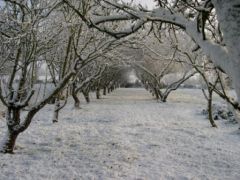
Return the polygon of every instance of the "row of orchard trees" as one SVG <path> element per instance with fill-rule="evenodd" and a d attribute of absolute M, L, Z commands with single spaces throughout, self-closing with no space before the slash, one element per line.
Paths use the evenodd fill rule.
<path fill-rule="evenodd" d="M 72 0 L 23 0 L 19 1 L 11 0 L 2 0 L 0 6 L 0 70 L 1 74 L 0 93 L 1 102 L 6 108 L 6 120 L 7 124 L 6 135 L 0 145 L 0 151 L 6 153 L 13 153 L 15 142 L 19 134 L 28 128 L 35 114 L 53 99 L 55 104 L 53 122 L 57 122 L 59 112 L 66 104 L 68 96 L 72 96 L 76 109 L 81 105 L 78 96 L 80 91 L 89 102 L 89 92 L 94 89 L 98 99 L 102 88 L 104 94 L 114 88 L 121 73 L 122 65 L 132 66 L 146 88 L 152 91 L 158 99 L 165 102 L 169 94 L 196 73 L 200 74 L 206 84 L 208 90 L 204 93 L 208 101 L 209 119 L 213 127 L 217 126 L 211 116 L 212 95 L 214 91 L 223 98 L 234 108 L 239 110 L 240 86 L 239 76 L 240 71 L 239 52 L 239 25 L 238 21 L 240 17 L 239 4 L 238 0 L 223 1 L 219 0 L 194 1 L 190 0 L 157 0 L 156 8 L 151 10 L 109 0 L 86 0 L 82 1 Z M 46 74 L 46 84 L 51 78 L 52 89 L 46 93 L 41 94 L 37 85 L 39 69 L 43 69 Z M 233 100 L 227 95 L 221 73 L 225 73 L 231 77 L 238 99 Z M 176 71 L 181 73 L 179 79 L 167 85 L 163 79 L 165 75 Z M 214 74 L 214 78 L 208 78 L 209 72 Z"/>
<path fill-rule="evenodd" d="M 6 134 L 0 145 L 0 151 L 4 153 L 12 153 L 14 149 L 15 143 L 18 135 L 27 129 L 31 123 L 34 116 L 40 110 L 48 103 L 54 100 L 55 106 L 53 116 L 53 122 L 57 122 L 59 111 L 63 108 L 67 101 L 67 97 L 71 95 L 74 100 L 76 109 L 80 104 L 78 97 L 78 93 L 82 92 L 89 103 L 89 93 L 92 89 L 96 91 L 97 98 L 100 98 L 100 90 L 104 88 L 104 95 L 109 88 L 114 89 L 119 72 L 119 67 L 116 65 L 118 58 L 113 58 L 111 53 L 123 44 L 123 40 L 118 41 L 111 37 L 94 29 L 89 29 L 86 25 L 70 7 L 58 0 L 24 1 L 3 0 L 0 5 L 0 71 L 1 75 L 0 90 L 0 98 L 2 103 L 6 108 L 6 119 L 7 125 Z M 73 2 L 78 11 L 85 16 L 90 10 L 91 4 L 90 0 Z M 38 84 L 37 86 L 39 71 L 45 71 L 46 77 L 44 88 L 49 90 L 43 94 Z M 51 81 L 51 88 L 47 88 L 49 81 Z"/>
<path fill-rule="evenodd" d="M 175 91 L 180 87 L 191 82 L 195 77 L 195 83 L 194 81 L 191 87 L 196 86 L 196 85 L 201 88 L 207 101 L 207 108 L 209 113 L 208 117 L 212 127 L 217 127 L 213 119 L 212 111 L 213 93 L 217 94 L 222 98 L 227 101 L 231 108 L 231 112 L 239 111 L 239 106 L 226 92 L 231 88 L 228 82 L 228 76 L 220 70 L 214 66 L 214 64 L 210 62 L 209 58 L 204 55 L 201 51 L 195 52 L 190 51 L 194 45 L 189 38 L 180 31 L 170 32 L 164 33 L 164 30 L 161 34 L 161 42 L 156 34 L 149 34 L 148 39 L 143 42 L 138 41 L 139 48 L 143 49 L 143 61 L 135 63 L 132 65 L 135 69 L 139 78 L 147 90 L 148 90 L 154 95 L 156 99 L 162 102 L 166 102 L 171 92 Z"/>
<path fill-rule="evenodd" d="M 161 31 L 165 29 L 177 31 L 177 30 L 181 30 L 189 36 L 196 45 L 193 51 L 202 50 L 204 54 L 208 56 L 215 66 L 225 72 L 232 78 L 233 84 L 237 94 L 238 99 L 240 99 L 240 82 L 239 78 L 240 74 L 239 67 L 240 69 L 240 54 L 239 50 L 240 46 L 239 42 L 240 38 L 239 30 L 240 26 L 239 22 L 240 16 L 239 0 L 231 0 L 227 1 L 223 0 L 208 0 L 204 1 L 198 0 L 154 0 L 156 3 L 156 9 L 149 10 L 141 6 L 137 7 L 130 6 L 129 4 L 123 3 L 118 3 L 118 1 L 104 0 L 97 0 L 98 4 L 108 10 L 99 14 L 91 14 L 90 19 L 84 19 L 87 24 L 113 36 L 117 38 L 122 38 L 137 32 L 140 29 L 150 23 L 157 26 L 157 31 Z M 128 22 L 126 26 L 119 28 L 109 28 L 107 23 L 123 21 Z M 63 0 L 67 5 L 71 3 L 67 0 Z M 112 9 L 113 13 L 109 14 L 109 9 Z M 75 10 L 74 6 L 70 6 Z"/>
<path fill-rule="evenodd" d="M 223 0 L 152 0 L 157 5 L 152 9 L 148 9 L 140 5 L 138 6 L 121 1 L 115 0 L 94 0 L 97 6 L 102 7 L 102 11 L 97 13 L 91 13 L 85 16 L 79 12 L 70 0 L 61 0 L 74 10 L 79 16 L 89 27 L 93 27 L 118 39 L 139 34 L 142 28 L 148 29 L 148 39 L 151 32 L 160 44 L 165 43 L 164 48 L 170 44 L 173 51 L 170 55 L 162 58 L 162 52 L 156 53 L 155 49 L 160 50 L 161 46 L 155 43 L 154 48 L 146 47 L 155 57 L 147 55 L 149 60 L 144 62 L 133 64 L 138 73 L 138 77 L 142 80 L 146 87 L 151 89 L 159 100 L 165 101 L 170 92 L 176 89 L 185 81 L 196 73 L 200 74 L 208 89 L 203 92 L 208 102 L 209 119 L 213 127 L 217 127 L 212 119 L 211 114 L 212 94 L 214 92 L 228 102 L 231 107 L 238 111 L 240 108 L 239 102 L 240 96 L 240 50 L 240 30 L 240 5 L 239 0 L 231 0 L 227 1 Z M 163 75 L 171 71 L 175 71 L 175 67 L 176 62 L 183 70 L 182 77 L 168 86 L 165 91 L 161 91 Z M 237 96 L 236 98 L 229 97 L 225 89 L 222 74 L 226 74 L 230 77 Z M 191 39 L 190 45 L 185 41 L 179 41 L 179 36 L 187 36 Z M 150 60 L 161 59 L 161 60 L 168 59 L 166 63 L 160 62 L 160 70 L 158 67 L 159 62 L 149 63 Z M 113 23 L 121 23 L 123 26 L 109 26 Z M 209 74 L 215 74 L 213 78 L 209 78 Z M 190 66 L 193 71 L 186 71 Z M 97 9 L 93 5 L 91 9 Z M 168 32 L 168 36 L 163 35 Z"/>

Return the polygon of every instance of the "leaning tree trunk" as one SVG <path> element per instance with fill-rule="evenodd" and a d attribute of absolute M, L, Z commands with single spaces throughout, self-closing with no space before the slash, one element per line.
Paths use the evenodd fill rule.
<path fill-rule="evenodd" d="M 79 107 L 80 109 L 80 101 L 77 95 L 78 93 L 76 90 L 76 83 L 73 83 L 71 92 L 74 102 L 74 107 L 78 109 Z"/>
<path fill-rule="evenodd" d="M 204 96 L 206 99 L 208 103 L 207 108 L 208 114 L 208 118 L 210 123 L 212 127 L 216 127 L 217 129 L 217 124 L 216 126 L 215 122 L 213 118 L 212 111 L 212 103 L 213 89 L 210 88 L 212 87 L 208 87 L 208 95 L 206 94 L 204 89 L 202 89 L 202 91 L 204 95 Z"/>
<path fill-rule="evenodd" d="M 162 93 L 159 89 L 159 95 L 162 103 L 163 101 L 163 103 L 167 102 L 167 99 L 170 93 L 171 93 L 171 89 L 168 90 Z"/>
<path fill-rule="evenodd" d="M 74 102 L 74 107 L 78 109 L 80 108 L 80 101 L 76 93 L 72 93 L 72 95 Z"/>
<path fill-rule="evenodd" d="M 168 95 L 163 95 L 161 98 L 161 102 L 165 103 L 166 101 L 167 103 L 167 99 Z"/>

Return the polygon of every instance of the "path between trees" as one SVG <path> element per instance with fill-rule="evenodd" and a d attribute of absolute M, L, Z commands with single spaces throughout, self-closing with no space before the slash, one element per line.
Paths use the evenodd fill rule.
<path fill-rule="evenodd" d="M 0 166 L 1 170 L 0 179 L 30 179 L 128 179 L 154 179 L 240 179 L 240 134 L 236 131 L 237 126 L 218 121 L 219 129 L 211 128 L 208 121 L 199 113 L 205 105 L 200 90 L 180 90 L 172 95 L 167 103 L 157 103 L 144 89 L 120 89 L 100 100 L 94 100 L 89 104 L 82 104 L 82 109 L 78 110 L 73 109 L 73 105 L 69 103 L 61 113 L 61 117 L 56 125 L 51 123 L 52 107 L 48 106 L 37 115 L 32 125 L 19 139 L 15 155 L 0 155 Z M 0 135 L 2 132 L 4 123 L 0 121 Z"/>

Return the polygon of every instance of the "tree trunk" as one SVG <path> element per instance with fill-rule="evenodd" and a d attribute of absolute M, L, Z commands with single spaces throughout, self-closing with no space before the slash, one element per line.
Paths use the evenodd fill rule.
<path fill-rule="evenodd" d="M 106 95 L 107 93 L 107 88 L 105 86 L 103 89 L 103 95 Z"/>
<path fill-rule="evenodd" d="M 80 101 L 77 95 L 78 94 L 72 93 L 72 95 L 74 102 L 74 107 L 77 109 L 81 108 L 80 107 Z"/>
<path fill-rule="evenodd" d="M 19 131 L 15 128 L 18 127 L 20 123 L 20 113 L 21 113 L 20 109 L 12 108 L 13 107 L 8 107 L 6 115 L 6 119 L 8 128 L 5 136 L 1 144 L 0 145 L 0 152 L 5 153 L 13 153 L 13 150 L 15 146 L 16 139 L 19 133 Z"/>
<path fill-rule="evenodd" d="M 157 88 L 154 88 L 154 93 L 157 100 L 160 98 L 159 95 Z"/>
<path fill-rule="evenodd" d="M 58 121 L 59 114 L 60 108 L 60 102 L 59 98 L 57 98 L 55 104 L 55 106 L 53 116 L 52 122 L 55 123 L 59 122 Z"/>
<path fill-rule="evenodd" d="M 90 103 L 89 93 L 88 92 L 84 92 L 83 94 L 85 99 L 87 103 Z"/>
<path fill-rule="evenodd" d="M 96 90 L 96 98 L 99 99 L 100 99 L 100 89 L 98 87 Z"/>
<path fill-rule="evenodd" d="M 80 109 L 80 101 L 77 95 L 78 93 L 76 90 L 76 84 L 75 81 L 71 87 L 72 89 L 71 90 L 71 94 L 73 98 L 74 102 L 74 107 L 78 109 L 79 107 Z"/>
<path fill-rule="evenodd" d="M 211 90 L 209 90 L 208 105 L 208 117 L 210 122 L 212 126 L 213 127 L 217 127 L 217 126 L 214 121 L 212 114 L 212 97 L 213 91 Z"/>
<path fill-rule="evenodd" d="M 108 88 L 108 95 L 111 91 L 111 88 Z"/>
<path fill-rule="evenodd" d="M 110 91 L 113 92 L 114 90 L 114 86 L 111 86 Z"/>
<path fill-rule="evenodd" d="M 162 103 L 163 102 L 167 102 L 167 98 L 168 96 L 167 95 L 163 95 L 161 98 Z"/>
<path fill-rule="evenodd" d="M 16 140 L 19 134 L 19 133 L 12 131 L 8 129 L 4 139 L 3 140 L 0 145 L 0 152 L 3 153 L 10 153 L 12 154 L 14 149 Z"/>

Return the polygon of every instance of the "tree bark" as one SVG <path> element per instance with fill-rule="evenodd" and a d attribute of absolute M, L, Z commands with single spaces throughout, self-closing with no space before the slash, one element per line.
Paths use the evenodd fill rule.
<path fill-rule="evenodd" d="M 9 129 L 8 129 L 6 133 L 5 137 L 0 145 L 0 152 L 3 153 L 8 153 L 12 154 L 14 149 L 16 140 L 19 134 L 18 132 L 13 131 Z"/>
<path fill-rule="evenodd" d="M 74 107 L 78 109 L 79 107 L 80 109 L 80 101 L 77 95 L 78 94 L 73 93 L 72 95 L 74 102 Z"/>
<path fill-rule="evenodd" d="M 11 107 L 8 107 L 6 115 L 7 126 L 8 128 L 5 137 L 0 145 L 0 152 L 5 153 L 13 153 L 14 148 L 17 137 L 18 136 L 20 132 L 17 128 L 20 124 L 20 113 L 21 113 L 20 109 Z"/>
<path fill-rule="evenodd" d="M 74 107 L 78 109 L 79 107 L 80 109 L 80 101 L 77 95 L 78 93 L 77 89 L 76 91 L 77 87 L 77 86 L 75 82 L 74 82 L 71 88 L 72 88 L 71 93 L 72 96 L 74 101 Z"/>

